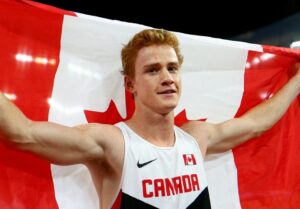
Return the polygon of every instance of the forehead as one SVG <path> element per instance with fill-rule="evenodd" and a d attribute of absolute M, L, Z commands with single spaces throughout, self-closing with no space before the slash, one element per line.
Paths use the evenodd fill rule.
<path fill-rule="evenodd" d="M 166 64 L 171 62 L 176 63 L 178 63 L 178 59 L 175 50 L 171 46 L 167 45 L 151 45 L 153 46 L 144 47 L 140 49 L 137 55 L 136 60 L 135 67 L 137 68 L 142 67 L 146 65 L 155 64 L 155 63 Z"/>

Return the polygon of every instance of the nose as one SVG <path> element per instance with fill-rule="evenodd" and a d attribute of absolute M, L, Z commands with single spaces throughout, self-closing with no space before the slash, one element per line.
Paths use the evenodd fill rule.
<path fill-rule="evenodd" d="M 162 85 L 170 85 L 174 83 L 174 79 L 170 72 L 166 69 L 163 69 L 161 72 L 161 81 Z"/>

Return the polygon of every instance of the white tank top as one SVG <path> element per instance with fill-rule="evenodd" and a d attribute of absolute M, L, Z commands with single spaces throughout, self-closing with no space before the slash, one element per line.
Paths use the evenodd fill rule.
<path fill-rule="evenodd" d="M 163 147 L 155 146 L 138 135 L 124 123 L 121 122 L 115 125 L 121 129 L 125 142 L 125 153 L 122 178 L 120 186 L 120 192 L 112 208 L 115 209 L 146 209 L 150 208 L 171 209 L 206 209 L 211 208 L 207 186 L 207 182 L 204 169 L 203 160 L 198 144 L 194 138 L 179 128 L 174 125 L 175 135 L 175 145 L 172 147 Z"/>

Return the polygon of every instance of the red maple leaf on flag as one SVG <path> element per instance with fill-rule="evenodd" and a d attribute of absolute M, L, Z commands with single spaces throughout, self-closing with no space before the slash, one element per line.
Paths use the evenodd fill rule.
<path fill-rule="evenodd" d="M 124 118 L 121 116 L 113 100 L 111 100 L 109 105 L 106 111 L 104 112 L 100 112 L 88 110 L 84 110 L 86 118 L 89 123 L 113 124 L 130 119 L 134 112 L 135 106 L 134 101 L 131 94 L 127 91 L 125 89 L 126 109 L 126 117 Z M 175 125 L 179 126 L 179 127 L 190 120 L 187 118 L 185 109 L 183 109 L 179 114 L 178 113 L 174 119 L 174 121 Z M 206 121 L 206 118 L 202 118 L 204 119 L 199 119 L 199 121 Z"/>

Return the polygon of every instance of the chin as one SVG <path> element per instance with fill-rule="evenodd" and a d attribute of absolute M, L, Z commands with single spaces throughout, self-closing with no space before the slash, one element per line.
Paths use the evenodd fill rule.
<path fill-rule="evenodd" d="M 177 103 L 176 105 L 169 105 L 162 108 L 161 107 L 162 111 L 162 114 L 167 115 L 165 114 L 170 114 L 168 113 L 175 111 L 173 110 L 177 107 Z"/>

